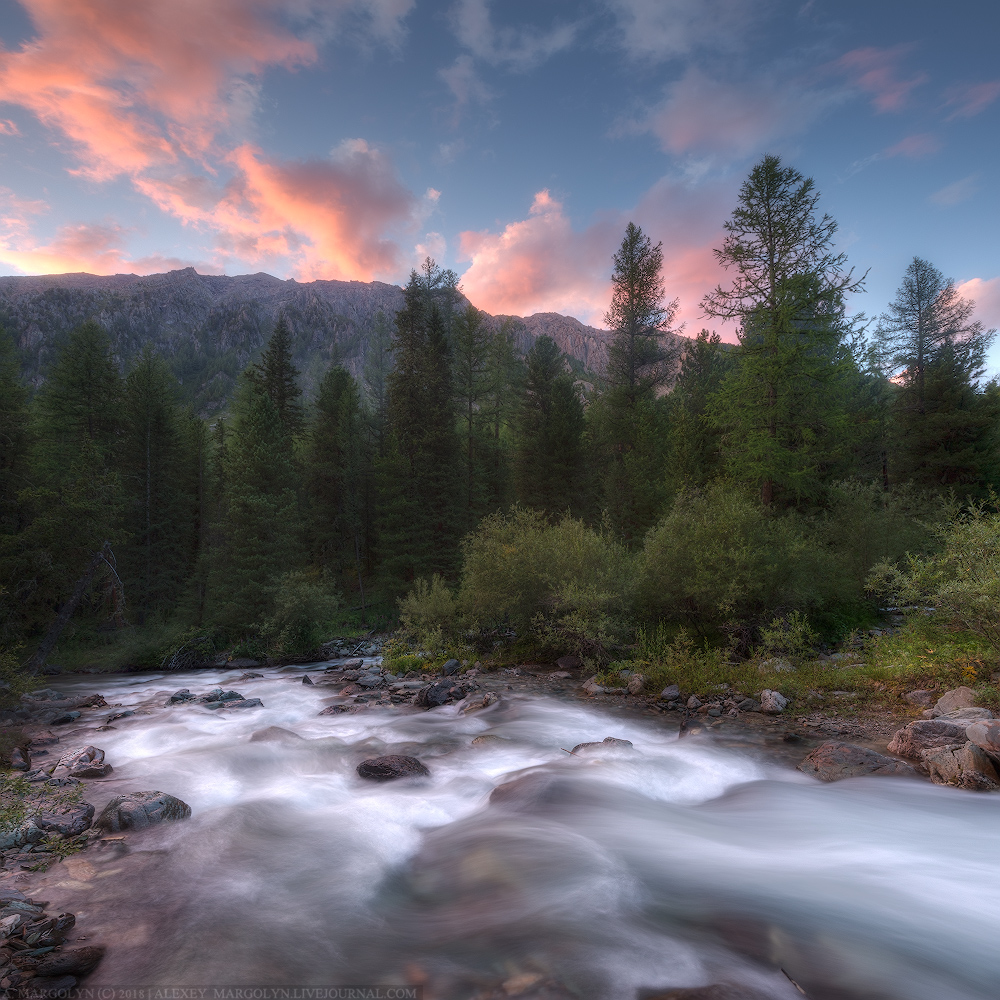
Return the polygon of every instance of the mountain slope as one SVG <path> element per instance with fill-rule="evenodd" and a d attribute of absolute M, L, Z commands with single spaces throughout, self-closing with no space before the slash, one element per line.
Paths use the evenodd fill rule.
<path fill-rule="evenodd" d="M 182 384 L 186 398 L 206 417 L 225 405 L 239 373 L 258 355 L 281 311 L 293 331 L 295 361 L 302 371 L 307 396 L 335 356 L 358 377 L 378 323 L 391 325 L 404 300 L 401 287 L 380 282 L 282 280 L 264 273 L 235 276 L 199 275 L 192 267 L 161 274 L 100 276 L 83 273 L 57 275 L 0 277 L 0 320 L 20 347 L 26 376 L 38 385 L 56 344 L 81 322 L 94 318 L 110 333 L 117 356 L 126 364 L 148 344 L 165 357 Z M 584 368 L 600 372 L 606 360 L 608 333 L 552 312 L 525 317 L 493 317 L 495 324 L 509 319 L 518 350 L 525 353 L 539 335 L 548 335 Z"/>

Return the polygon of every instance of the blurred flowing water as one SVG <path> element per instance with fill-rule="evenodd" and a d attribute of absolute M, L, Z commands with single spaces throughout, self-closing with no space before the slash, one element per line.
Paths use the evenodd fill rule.
<path fill-rule="evenodd" d="M 426 712 L 387 709 L 319 717 L 332 692 L 296 682 L 301 672 L 285 668 L 237 684 L 224 673 L 104 678 L 98 686 L 109 702 L 150 711 L 114 722 L 115 730 L 75 735 L 105 749 L 115 773 L 87 789 L 98 808 L 125 789 L 155 789 L 175 794 L 193 806 L 193 818 L 126 837 L 127 849 L 103 844 L 53 870 L 47 897 L 77 912 L 80 931 L 110 949 L 88 984 L 426 984 L 427 998 L 483 996 L 626 998 L 719 982 L 739 983 L 773 998 L 807 997 L 918 1000 L 995 1000 L 1000 994 L 999 798 L 908 781 L 873 777 L 821 786 L 752 746 L 721 745 L 711 734 L 680 739 L 660 722 L 611 716 L 582 704 L 517 694 L 466 718 L 450 706 Z M 429 779 L 373 785 L 356 777 L 360 760 L 387 753 L 417 755 L 432 772 Z M 191 704 L 163 707 L 167 695 L 181 686 L 200 694 L 219 684 L 263 700 L 265 708 L 220 714 Z M 569 755 L 561 749 L 610 736 L 631 740 L 636 749 Z M 93 691 L 92 679 L 60 683 L 63 691 Z M 473 747 L 471 739 L 485 733 L 502 738 Z M 262 740 L 251 735 L 278 726 Z"/>

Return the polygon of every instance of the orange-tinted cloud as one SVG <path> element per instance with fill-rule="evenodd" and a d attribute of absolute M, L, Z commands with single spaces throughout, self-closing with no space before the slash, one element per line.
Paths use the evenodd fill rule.
<path fill-rule="evenodd" d="M 662 241 L 664 257 L 663 276 L 668 299 L 680 299 L 679 317 L 693 334 L 704 323 L 700 310 L 701 297 L 722 278 L 711 251 L 721 238 L 721 225 L 736 194 L 725 184 L 706 184 L 696 190 L 666 178 L 649 190 L 631 212 L 603 217 L 581 231 L 574 230 L 560 203 L 546 190 L 536 193 L 528 218 L 507 224 L 500 232 L 462 232 L 460 257 L 471 262 L 462 276 L 463 291 L 476 305 L 494 313 L 522 315 L 553 311 L 571 314 L 592 325 L 603 326 L 603 316 L 610 301 L 612 257 L 619 247 L 627 221 L 634 220 L 654 242 Z"/>
<path fill-rule="evenodd" d="M 989 329 L 1000 329 L 1000 276 L 989 279 L 973 278 L 959 284 L 956 289 L 962 297 L 974 301 L 976 305 L 975 316 Z"/>
<path fill-rule="evenodd" d="M 946 95 L 945 105 L 954 109 L 947 120 L 972 117 L 980 113 L 1000 96 L 1000 79 L 981 83 L 950 88 Z"/>
<path fill-rule="evenodd" d="M 238 258 L 242 266 L 278 261 L 298 277 L 367 278 L 384 275 L 396 268 L 399 251 L 385 232 L 408 223 L 416 200 L 402 188 L 386 158 L 363 144 L 339 151 L 327 161 L 282 162 L 266 157 L 249 140 L 261 72 L 274 65 L 293 69 L 316 60 L 316 45 L 288 27 L 315 15 L 321 20 L 356 7 L 374 30 L 391 41 L 413 0 L 126 0 L 23 0 L 37 35 L 15 51 L 0 52 L 0 99 L 21 105 L 69 143 L 80 174 L 99 182 L 124 176 L 162 209 L 184 222 L 215 234 L 220 262 Z M 4 258 L 23 270 L 33 260 L 52 266 L 90 259 L 96 269 L 125 256 L 121 243 L 126 229 L 108 230 L 104 249 L 98 247 L 102 224 L 68 227 L 54 242 Z M 91 233 L 97 241 L 92 247 L 74 244 L 74 232 Z"/>
<path fill-rule="evenodd" d="M 878 112 L 895 112 L 903 109 L 912 90 L 927 79 L 926 74 L 920 73 L 908 79 L 900 79 L 898 72 L 898 65 L 909 46 L 897 46 L 890 49 L 868 47 L 851 50 L 834 63 L 834 68 L 845 74 L 855 86 L 872 95 L 872 102 Z"/>

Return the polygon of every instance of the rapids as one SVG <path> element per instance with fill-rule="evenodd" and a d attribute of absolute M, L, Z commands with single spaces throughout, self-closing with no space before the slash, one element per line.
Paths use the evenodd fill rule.
<path fill-rule="evenodd" d="M 1000 795 L 973 794 L 906 780 L 865 777 L 822 786 L 752 746 L 720 746 L 711 733 L 681 739 L 661 721 L 608 715 L 580 703 L 516 694 L 465 718 L 449 706 L 424 712 L 405 708 L 318 717 L 331 691 L 300 684 L 301 668 L 271 668 L 258 680 L 238 681 L 224 671 L 59 680 L 60 689 L 74 694 L 100 690 L 108 702 L 150 711 L 115 721 L 113 731 L 77 731 L 71 740 L 103 747 L 115 770 L 109 778 L 88 783 L 88 798 L 99 807 L 124 790 L 158 789 L 190 803 L 193 817 L 99 845 L 56 866 L 45 878 L 45 897 L 77 914 L 78 932 L 109 950 L 87 985 L 317 985 L 426 983 L 426 997 L 505 996 L 501 983 L 559 983 L 528 995 L 631 1000 L 646 993 L 721 982 L 741 983 L 773 998 L 810 998 L 993 1000 L 1000 995 L 1000 884 L 997 859 Z M 388 753 L 416 755 L 432 772 L 429 779 L 372 785 L 354 773 L 361 759 Z M 220 714 L 189 703 L 163 708 L 168 694 L 183 686 L 199 693 L 220 685 L 263 700 L 265 708 Z M 633 741 L 634 748 L 570 756 L 562 748 L 611 735 Z M 285 730 L 253 742 L 250 735 L 269 726 Z M 471 739 L 485 733 L 503 738 L 477 747 Z"/>

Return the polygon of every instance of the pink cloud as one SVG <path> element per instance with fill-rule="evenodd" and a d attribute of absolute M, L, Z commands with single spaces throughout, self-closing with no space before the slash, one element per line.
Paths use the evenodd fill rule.
<path fill-rule="evenodd" d="M 20 135 L 20 131 L 16 123 L 8 119 L 0 119 L 0 134 L 5 135 L 18 136 Z"/>
<path fill-rule="evenodd" d="M 684 76 L 669 87 L 665 100 L 650 116 L 645 127 L 658 137 L 665 151 L 671 153 L 720 153 L 744 156 L 757 151 L 774 138 L 801 130 L 829 103 L 829 96 L 765 79 L 731 84 L 712 79 L 696 69 L 689 69 Z"/>
<path fill-rule="evenodd" d="M 1000 276 L 989 279 L 973 278 L 959 284 L 956 289 L 963 298 L 973 300 L 976 304 L 975 316 L 989 328 L 996 329 L 1000 328 Z"/>
<path fill-rule="evenodd" d="M 895 112 L 903 109 L 912 90 L 927 79 L 926 74 L 920 73 L 909 79 L 900 79 L 898 75 L 898 64 L 910 46 L 897 46 L 890 49 L 880 49 L 873 47 L 858 48 L 847 53 L 834 63 L 834 68 L 845 74 L 855 86 L 872 95 L 873 104 L 878 112 Z"/>
<path fill-rule="evenodd" d="M 918 158 L 938 152 L 942 148 L 939 140 L 931 134 L 916 134 L 906 137 L 894 145 L 884 150 L 881 155 L 886 158 L 898 156 L 904 156 L 910 158 Z"/>
<path fill-rule="evenodd" d="M 471 262 L 462 276 L 463 290 L 474 304 L 491 312 L 520 315 L 552 311 L 570 314 L 591 325 L 603 326 L 603 316 L 609 303 L 612 257 L 618 248 L 628 221 L 633 220 L 656 242 L 664 242 L 664 280 L 668 299 L 680 298 L 680 319 L 685 321 L 692 335 L 704 323 L 700 313 L 700 298 L 722 278 L 711 251 L 721 241 L 721 226 L 735 198 L 735 182 L 702 185 L 697 189 L 666 178 L 649 190 L 632 211 L 605 216 L 580 231 L 574 230 L 561 204 L 546 189 L 536 194 L 527 219 L 508 223 L 500 232 L 467 232 L 460 234 L 461 258 Z M 734 332 L 720 330 L 731 340 Z"/>
<path fill-rule="evenodd" d="M 950 88 L 946 93 L 945 105 L 954 108 L 947 120 L 972 117 L 980 113 L 1000 96 L 1000 79 L 986 82 Z"/>
<path fill-rule="evenodd" d="M 386 157 L 362 143 L 338 151 L 329 161 L 283 162 L 268 157 L 245 139 L 257 101 L 258 76 L 269 66 L 300 67 L 317 59 L 315 43 L 291 32 L 283 22 L 312 15 L 328 19 L 336 13 L 359 8 L 375 30 L 391 40 L 413 0 L 106 0 L 23 0 L 38 35 L 16 51 L 0 52 L 0 99 L 20 105 L 69 142 L 80 174 L 99 182 L 123 176 L 161 208 L 186 224 L 214 232 L 220 261 L 238 259 L 239 265 L 272 263 L 299 277 L 368 278 L 386 275 L 398 267 L 399 250 L 385 231 L 409 225 L 416 200 L 400 185 Z M 19 266 L 88 260 L 101 270 L 126 257 L 120 244 L 76 248 L 71 227 L 50 244 L 22 251 Z"/>

